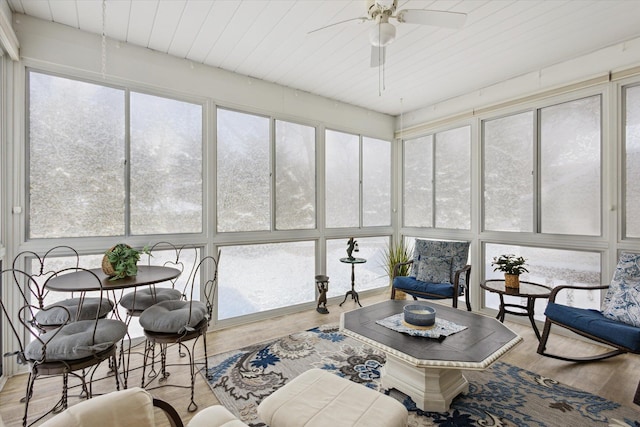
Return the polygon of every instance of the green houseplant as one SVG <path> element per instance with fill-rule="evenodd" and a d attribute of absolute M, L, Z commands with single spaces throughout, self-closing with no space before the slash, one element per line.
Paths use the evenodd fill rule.
<path fill-rule="evenodd" d="M 525 267 L 526 261 L 522 256 L 517 256 L 513 254 L 506 254 L 493 258 L 492 265 L 495 266 L 494 271 L 503 271 L 505 278 L 505 286 L 511 288 L 519 288 L 519 275 L 530 271 Z"/>
<path fill-rule="evenodd" d="M 139 261 L 141 253 L 149 254 L 148 248 L 146 247 L 139 251 L 126 244 L 120 243 L 105 252 L 102 263 L 102 271 L 112 278 L 109 280 L 115 280 L 136 275 L 138 270 L 137 263 Z"/>
<path fill-rule="evenodd" d="M 382 266 L 389 278 L 389 283 L 391 287 L 394 276 L 394 269 L 397 264 L 402 263 L 406 263 L 412 259 L 412 255 L 411 250 L 406 243 L 404 239 L 402 239 L 397 243 L 393 240 L 383 253 L 383 262 Z M 410 264 L 406 264 L 404 265 L 400 265 L 397 275 L 401 276 L 405 276 L 409 274 Z M 396 291 L 396 299 L 404 299 L 405 295 L 403 291 Z"/>

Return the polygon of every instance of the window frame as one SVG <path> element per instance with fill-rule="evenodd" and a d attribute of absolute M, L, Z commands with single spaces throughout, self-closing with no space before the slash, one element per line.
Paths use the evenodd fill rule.
<path fill-rule="evenodd" d="M 324 180 L 323 187 L 323 194 L 324 198 L 323 211 L 324 228 L 330 230 L 367 229 L 367 230 L 379 228 L 384 229 L 389 228 L 393 226 L 393 205 L 394 191 L 393 172 L 394 168 L 393 147 L 393 142 L 382 138 L 326 127 L 323 133 L 323 137 L 325 142 L 322 153 L 324 170 L 323 173 Z M 327 131 L 358 137 L 358 224 L 353 226 L 337 227 L 327 225 L 327 212 L 328 204 L 326 199 L 327 187 L 327 179 L 328 175 L 326 166 L 327 162 L 326 153 L 326 142 Z M 389 187 L 390 191 L 389 204 L 389 222 L 385 225 L 379 225 L 365 226 L 364 223 L 364 158 L 363 151 L 365 142 L 365 138 L 383 141 L 389 144 L 389 148 L 388 152 L 390 161 L 389 166 Z"/>
<path fill-rule="evenodd" d="M 565 236 L 569 238 L 581 237 L 592 238 L 600 238 L 605 237 L 604 223 L 606 218 L 604 214 L 605 174 L 605 151 L 604 147 L 605 135 L 606 97 L 603 91 L 581 93 L 571 93 L 564 96 L 547 100 L 540 104 L 498 115 L 483 117 L 479 119 L 481 160 L 479 164 L 481 171 L 481 188 L 479 196 L 481 206 L 480 213 L 480 228 L 482 232 L 517 234 L 528 234 L 548 236 Z M 546 108 L 569 103 L 598 96 L 600 112 L 599 124 L 600 128 L 599 147 L 599 207 L 598 211 L 599 219 L 599 234 L 576 234 L 542 233 L 542 187 L 541 130 L 542 122 L 541 118 L 542 110 Z M 486 228 L 486 206 L 484 196 L 486 186 L 485 174 L 486 168 L 485 161 L 486 157 L 485 122 L 516 115 L 532 111 L 533 139 L 532 143 L 533 147 L 533 192 L 532 196 L 533 204 L 532 231 L 515 231 L 491 230 Z"/>
<path fill-rule="evenodd" d="M 147 238 L 153 236 L 159 236 L 165 238 L 169 236 L 206 236 L 207 232 L 208 181 L 209 181 L 207 166 L 208 152 L 208 137 L 206 124 L 209 108 L 206 99 L 183 96 L 158 90 L 152 91 L 143 88 L 101 81 L 66 73 L 55 72 L 33 67 L 26 67 L 24 79 L 24 103 L 25 141 L 24 164 L 24 204 L 25 208 L 24 223 L 24 241 L 64 241 L 70 239 L 114 239 Z M 122 201 L 124 205 L 123 228 L 123 235 L 94 236 L 31 237 L 30 232 L 31 215 L 30 178 L 31 161 L 30 154 L 31 149 L 30 126 L 30 77 L 32 73 L 84 83 L 123 91 L 124 127 L 123 145 L 124 157 L 124 197 Z M 131 137 L 130 133 L 130 97 L 132 92 L 200 106 L 202 118 L 200 131 L 202 137 L 200 151 L 202 168 L 201 225 L 201 232 L 137 234 L 131 234 L 130 175 L 130 169 L 131 165 L 130 152 Z"/>
<path fill-rule="evenodd" d="M 466 232 L 470 232 L 473 228 L 473 195 L 474 191 L 473 176 L 473 164 L 474 160 L 473 145 L 474 133 L 473 124 L 469 123 L 463 121 L 449 127 L 436 130 L 401 140 L 401 167 L 400 198 L 402 207 L 401 228 L 421 229 Z M 437 163 L 437 155 L 438 135 L 444 133 L 463 129 L 464 128 L 469 128 L 469 134 L 468 149 L 469 161 L 467 174 L 469 178 L 469 197 L 467 201 L 467 205 L 469 213 L 469 223 L 467 228 L 449 228 L 437 227 L 438 220 L 437 215 L 438 211 L 437 200 L 438 187 L 437 176 L 438 172 Z M 406 176 L 405 163 L 406 155 L 405 142 L 427 137 L 431 137 L 431 226 L 418 226 L 406 224 L 406 209 L 407 201 L 405 188 Z"/>

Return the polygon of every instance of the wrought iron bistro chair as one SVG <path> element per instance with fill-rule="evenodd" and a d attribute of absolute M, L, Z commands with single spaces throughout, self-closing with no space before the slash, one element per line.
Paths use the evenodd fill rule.
<path fill-rule="evenodd" d="M 35 277 L 21 270 L 9 269 L 0 272 L 0 282 L 5 286 L 13 283 L 10 302 L 0 299 L 0 306 L 14 338 L 10 345 L 14 345 L 15 351 L 5 354 L 7 356 L 16 355 L 18 364 L 29 365 L 29 373 L 24 400 L 25 406 L 22 426 L 28 426 L 28 417 L 29 403 L 33 395 L 35 381 L 41 377 L 57 375 L 62 376 L 62 396 L 55 406 L 31 423 L 37 422 L 49 413 L 68 408 L 68 379 L 70 374 L 80 379 L 82 388 L 88 398 L 92 397 L 92 380 L 97 368 L 104 361 L 108 359 L 115 374 L 116 389 L 119 389 L 116 354 L 116 343 L 125 337 L 127 327 L 122 321 L 111 319 L 101 319 L 96 312 L 94 319 L 78 320 L 70 323 L 72 315 L 67 307 L 53 305 L 43 309 L 30 303 L 30 296 L 34 293 L 30 289 L 38 286 Z M 38 311 L 62 310 L 67 317 L 61 326 L 42 333 L 44 327 L 38 323 Z M 95 288 L 100 290 L 100 300 L 103 294 L 101 281 L 93 272 L 80 268 L 67 268 L 52 274 L 47 280 L 67 273 L 84 274 L 88 283 L 95 282 Z"/>
<path fill-rule="evenodd" d="M 622 253 L 610 285 L 594 286 L 590 287 L 571 285 L 564 285 L 556 287 L 552 290 L 545 312 L 546 317 L 543 332 L 537 350 L 539 354 L 557 359 L 574 362 L 587 362 L 605 359 L 625 353 L 633 353 L 640 354 L 640 254 Z M 582 336 L 611 347 L 600 354 L 585 357 L 581 356 L 568 356 L 548 353 L 546 349 L 551 331 L 552 325 L 562 327 Z M 558 294 L 570 289 L 581 291 L 609 289 L 602 304 L 602 310 L 587 309 L 567 306 L 556 302 Z"/>
<path fill-rule="evenodd" d="M 204 257 L 197 265 L 189 279 L 189 292 L 187 300 L 175 300 L 159 302 L 145 310 L 140 316 L 139 320 L 146 338 L 142 376 L 142 387 L 150 391 L 149 383 L 158 377 L 153 378 L 146 384 L 145 369 L 150 359 L 155 353 L 155 344 L 160 345 L 161 369 L 159 375 L 159 382 L 166 383 L 169 375 L 167 371 L 167 349 L 169 344 L 177 344 L 189 356 L 190 378 L 191 382 L 189 387 L 178 384 L 162 384 L 154 388 L 164 385 L 187 388 L 191 389 L 191 400 L 188 408 L 189 412 L 196 411 L 198 407 L 194 399 L 194 389 L 196 373 L 196 369 L 194 357 L 195 347 L 199 338 L 203 338 L 205 357 L 205 372 L 208 372 L 206 333 L 211 319 L 214 301 L 217 289 L 217 275 L 221 251 L 218 251 L 217 259 L 211 256 Z M 201 282 L 204 301 L 194 300 L 194 288 Z M 185 345 L 189 341 L 193 341 L 190 349 Z M 208 273 L 212 274 L 211 278 L 206 278 Z"/>
<path fill-rule="evenodd" d="M 187 284 L 186 281 L 180 290 L 178 287 L 180 278 L 185 276 L 185 260 L 189 254 L 193 256 L 194 261 L 190 263 L 191 267 L 189 273 L 186 277 L 191 277 L 192 273 L 196 266 L 198 252 L 196 247 L 178 247 L 168 242 L 159 242 L 149 248 L 148 264 L 153 266 L 156 261 L 154 254 L 158 257 L 160 253 L 169 254 L 169 260 L 162 262 L 162 265 L 175 268 L 181 271 L 181 275 L 171 280 L 171 287 L 165 287 L 153 284 L 141 289 L 137 289 L 122 296 L 118 304 L 125 309 L 128 317 L 138 316 L 146 309 L 159 302 L 183 299 Z"/>
<path fill-rule="evenodd" d="M 452 307 L 457 308 L 458 298 L 464 294 L 467 310 L 471 311 L 469 292 L 469 285 L 471 266 L 467 264 L 470 242 L 462 241 L 441 241 L 416 239 L 414 249 L 413 259 L 409 261 L 395 265 L 393 274 L 391 298 L 395 298 L 396 291 L 402 291 L 412 296 L 414 300 L 418 298 L 431 299 L 452 299 Z M 400 268 L 404 265 L 411 265 L 409 276 L 399 276 Z"/>
<path fill-rule="evenodd" d="M 20 253 L 13 259 L 12 269 L 20 269 L 20 262 L 32 260 L 31 277 L 35 280 L 29 288 L 31 296 L 37 304 L 39 309 L 36 313 L 36 323 L 44 332 L 59 327 L 67 321 L 67 315 L 70 315 L 69 322 L 74 322 L 78 320 L 85 320 L 95 318 L 97 313 L 99 318 L 104 318 L 114 310 L 114 303 L 107 298 L 97 297 L 87 297 L 83 294 L 77 297 L 66 298 L 52 303 L 46 304 L 47 296 L 52 295 L 43 285 L 56 271 L 61 269 L 62 264 L 59 260 L 64 259 L 65 267 L 78 268 L 80 259 L 78 252 L 74 248 L 67 246 L 57 246 L 47 251 L 43 256 L 31 251 L 25 251 Z M 28 271 L 29 269 L 22 268 L 22 270 Z"/>

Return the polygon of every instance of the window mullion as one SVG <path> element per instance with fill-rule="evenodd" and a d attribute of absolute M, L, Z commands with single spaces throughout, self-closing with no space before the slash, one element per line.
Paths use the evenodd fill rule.
<path fill-rule="evenodd" d="M 437 212 L 436 205 L 436 190 L 437 192 L 436 183 L 436 166 L 437 168 L 436 159 L 436 150 L 437 134 L 433 134 L 431 147 L 432 153 L 431 181 L 432 195 L 432 202 L 431 207 L 432 213 L 431 217 L 432 221 L 431 228 L 435 229 L 437 224 L 436 219 Z"/>
<path fill-rule="evenodd" d="M 131 121 L 131 117 L 130 104 L 131 94 L 130 90 L 125 90 L 125 122 L 124 149 L 125 153 L 124 178 L 124 192 L 125 190 L 124 199 L 124 230 L 125 236 L 131 236 L 131 200 L 130 196 L 131 192 L 131 133 L 130 129 Z"/>
<path fill-rule="evenodd" d="M 534 116 L 533 131 L 533 165 L 532 176 L 534 193 L 533 214 L 533 232 L 537 234 L 541 233 L 542 228 L 541 209 L 541 201 L 542 197 L 541 192 L 541 143 L 540 139 L 541 131 L 541 110 L 537 109 Z"/>

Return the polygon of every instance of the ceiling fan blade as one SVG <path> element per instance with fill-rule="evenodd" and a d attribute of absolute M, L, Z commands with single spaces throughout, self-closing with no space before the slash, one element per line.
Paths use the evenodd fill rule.
<path fill-rule="evenodd" d="M 345 23 L 353 21 L 360 20 L 362 23 L 370 19 L 367 17 L 356 17 L 358 18 L 353 18 L 333 23 L 310 31 L 306 34 L 311 34 L 318 31 L 335 26 Z"/>
<path fill-rule="evenodd" d="M 414 9 L 406 9 L 398 12 L 396 18 L 399 22 L 423 25 L 428 25 L 448 28 L 459 29 L 464 25 L 467 15 L 464 13 L 441 11 Z"/>
<path fill-rule="evenodd" d="M 385 63 L 386 51 L 386 47 L 380 46 L 372 46 L 371 51 L 371 61 L 370 65 L 372 68 L 381 66 Z"/>

